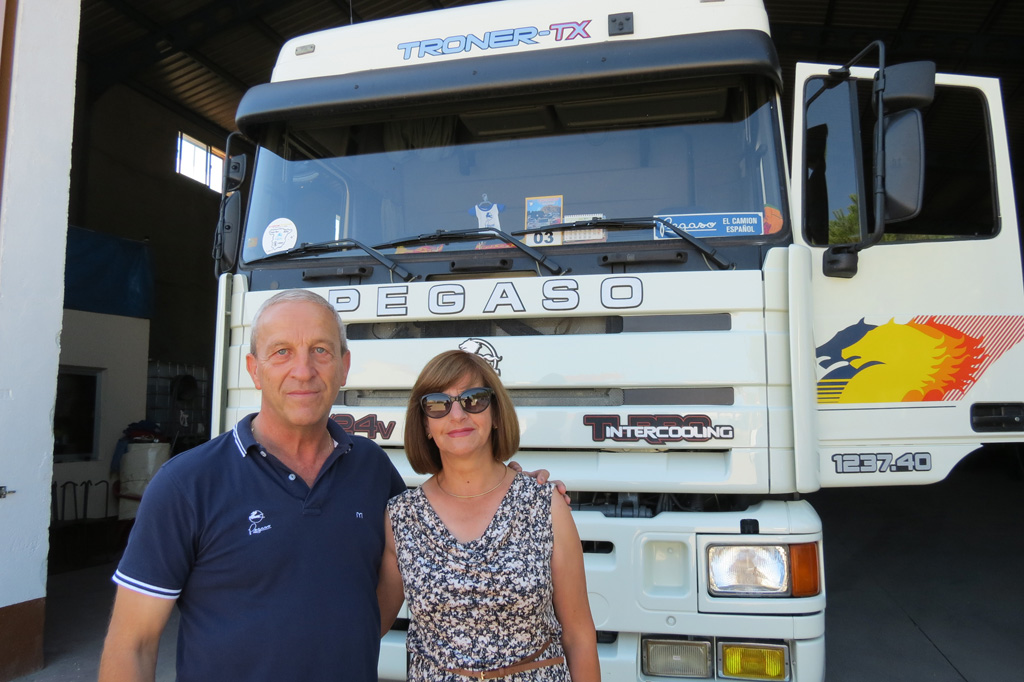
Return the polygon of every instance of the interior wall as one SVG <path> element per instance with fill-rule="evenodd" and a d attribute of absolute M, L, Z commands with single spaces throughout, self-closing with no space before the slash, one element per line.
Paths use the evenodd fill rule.
<path fill-rule="evenodd" d="M 54 463 L 53 481 L 57 485 L 58 521 L 73 521 L 76 517 L 76 510 L 71 507 L 77 502 L 77 516 L 82 519 L 117 515 L 118 507 L 108 486 L 92 486 L 86 510 L 83 482 L 108 481 L 113 453 L 124 429 L 131 423 L 145 419 L 146 409 L 149 321 L 130 317 L 64 310 L 60 355 L 60 365 L 102 370 L 99 375 L 98 428 L 97 460 Z M 75 496 L 65 491 L 64 485 L 70 482 L 78 486 Z"/>
<path fill-rule="evenodd" d="M 148 242 L 154 270 L 154 309 L 149 336 L 149 357 L 155 360 L 212 366 L 216 287 L 211 254 L 213 233 L 218 214 L 220 194 L 175 171 L 177 137 L 179 130 L 210 145 L 223 149 L 224 141 L 197 127 L 134 90 L 116 84 L 94 101 L 80 101 L 77 117 L 73 176 L 74 222 L 88 229 Z"/>

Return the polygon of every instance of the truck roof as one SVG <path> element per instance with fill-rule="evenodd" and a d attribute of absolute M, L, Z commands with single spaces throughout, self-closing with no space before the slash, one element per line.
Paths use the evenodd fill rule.
<path fill-rule="evenodd" d="M 761 0 L 586 0 L 555 2 L 548 0 L 503 0 L 486 3 L 409 15 L 330 29 L 290 39 L 282 48 L 270 81 L 276 82 L 369 71 L 384 68 L 518 52 L 549 50 L 585 44 L 639 40 L 678 35 L 745 29 L 769 33 L 768 19 Z"/>

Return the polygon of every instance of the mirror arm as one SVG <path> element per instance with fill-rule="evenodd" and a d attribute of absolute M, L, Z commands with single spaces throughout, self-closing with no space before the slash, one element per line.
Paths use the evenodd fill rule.
<path fill-rule="evenodd" d="M 885 131 L 884 118 L 885 64 L 885 47 L 881 41 L 875 41 L 871 46 L 877 46 L 879 63 L 873 88 L 874 100 L 876 107 L 875 146 L 873 175 L 874 179 L 874 196 L 875 230 L 867 236 L 859 250 L 876 245 L 883 237 L 885 225 L 885 152 L 884 135 Z"/>
<path fill-rule="evenodd" d="M 877 40 L 872 42 L 864 48 L 848 62 L 839 68 L 828 70 L 830 76 L 844 79 L 849 77 L 850 73 L 850 68 L 858 63 L 870 52 L 875 49 L 879 50 L 880 60 L 880 70 L 884 65 L 884 42 Z"/>

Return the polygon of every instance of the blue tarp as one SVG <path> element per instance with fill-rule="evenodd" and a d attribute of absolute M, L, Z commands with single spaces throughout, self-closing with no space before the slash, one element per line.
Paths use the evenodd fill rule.
<path fill-rule="evenodd" d="M 149 319 L 152 315 L 154 286 L 149 250 L 146 244 L 69 225 L 67 243 L 64 308 L 76 310 Z"/>

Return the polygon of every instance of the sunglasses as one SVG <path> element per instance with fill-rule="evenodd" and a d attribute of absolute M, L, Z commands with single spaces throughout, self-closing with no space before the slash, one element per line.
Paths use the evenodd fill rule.
<path fill-rule="evenodd" d="M 457 401 L 465 413 L 475 414 L 483 412 L 490 406 L 493 389 L 484 387 L 477 387 L 467 389 L 457 396 L 453 396 L 442 393 L 432 393 L 424 395 L 420 400 L 420 405 L 423 412 L 429 418 L 441 418 L 449 414 L 453 404 Z"/>

